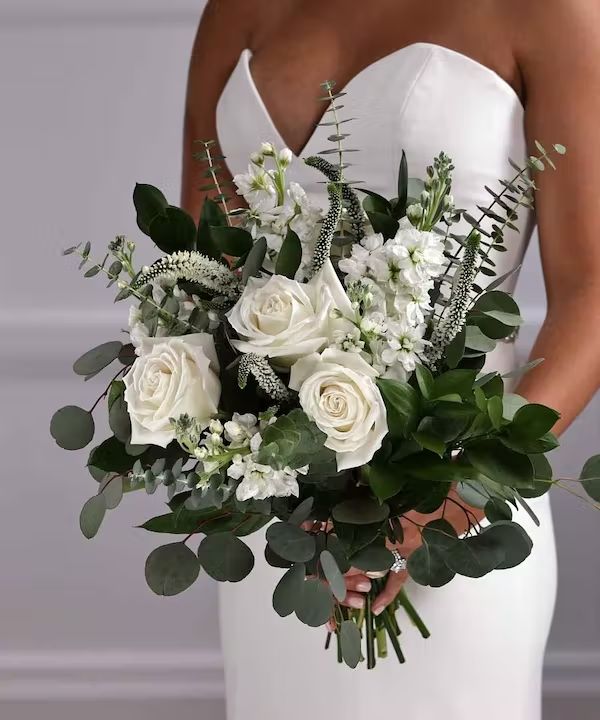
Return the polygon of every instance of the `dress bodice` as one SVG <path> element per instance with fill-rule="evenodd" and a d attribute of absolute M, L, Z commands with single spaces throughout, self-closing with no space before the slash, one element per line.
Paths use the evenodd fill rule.
<path fill-rule="evenodd" d="M 352 133 L 346 145 L 361 151 L 346 157 L 352 164 L 347 173 L 349 178 L 360 179 L 364 187 L 391 198 L 396 194 L 398 168 L 403 148 L 407 154 L 410 176 L 424 178 L 425 169 L 442 150 L 451 157 L 455 166 L 453 190 L 456 206 L 478 216 L 477 205 L 489 206 L 491 198 L 484 188 L 501 189 L 497 180 L 515 177 L 508 158 L 521 164 L 526 156 L 523 106 L 514 89 L 491 69 L 466 56 L 444 47 L 427 43 L 416 43 L 396 51 L 365 68 L 346 85 L 341 116 L 356 119 L 344 127 Z M 285 145 L 253 81 L 250 66 L 251 51 L 244 50 L 221 96 L 217 110 L 217 133 L 229 168 L 233 174 L 246 171 L 249 155 L 268 139 L 280 148 Z M 506 253 L 496 253 L 497 275 L 508 272 L 520 264 L 532 230 L 531 213 L 521 208 L 519 223 L 522 233 L 506 231 Z M 310 195 L 326 204 L 322 175 L 296 158 L 288 172 L 290 179 L 299 182 Z M 332 128 L 317 126 L 300 155 L 307 157 L 332 146 L 327 140 Z M 509 290 L 516 280 L 516 273 L 509 282 Z"/>

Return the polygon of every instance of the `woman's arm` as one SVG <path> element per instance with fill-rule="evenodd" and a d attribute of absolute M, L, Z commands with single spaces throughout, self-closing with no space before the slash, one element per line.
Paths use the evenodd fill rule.
<path fill-rule="evenodd" d="M 207 181 L 201 177 L 201 166 L 193 160 L 193 154 L 201 149 L 194 141 L 217 140 L 216 109 L 221 94 L 244 49 L 251 44 L 252 12 L 254 3 L 243 0 L 209 0 L 202 16 L 194 43 L 189 68 L 184 124 L 182 186 L 181 204 L 194 218 L 198 218 L 204 197 L 211 193 L 201 192 L 198 188 Z M 222 155 L 217 143 L 212 149 L 214 155 Z M 231 179 L 225 166 L 221 175 L 226 179 Z"/>
<path fill-rule="evenodd" d="M 520 62 L 527 90 L 526 133 L 531 148 L 536 139 L 549 146 L 556 141 L 568 147 L 567 155 L 559 161 L 557 171 L 548 170 L 536 178 L 539 189 L 536 202 L 541 252 L 547 298 L 547 315 L 532 352 L 532 357 L 546 360 L 523 378 L 517 391 L 531 401 L 553 406 L 561 412 L 561 419 L 555 429 L 559 434 L 575 419 L 597 390 L 600 382 L 600 205 L 598 197 L 600 185 L 600 3 L 583 0 L 551 0 L 546 3 L 534 2 L 535 8 L 526 23 L 527 38 L 523 37 Z"/>
<path fill-rule="evenodd" d="M 535 178 L 540 191 L 535 199 L 548 307 L 545 321 L 532 351 L 532 358 L 545 358 L 543 363 L 524 377 L 517 391 L 529 400 L 556 408 L 562 415 L 554 430 L 560 435 L 590 401 L 600 384 L 600 3 L 583 0 L 548 0 L 523 3 L 519 1 L 519 18 L 512 25 L 521 29 L 519 60 L 526 88 L 526 131 L 531 153 L 536 153 L 535 139 L 550 148 L 554 142 L 566 145 L 569 153 L 559 161 L 556 173 L 549 169 Z M 406 572 L 390 576 L 386 588 L 373 605 L 376 614 L 394 599 L 408 577 Z M 409 521 L 401 554 L 408 555 L 420 545 L 420 532 Z M 456 506 L 449 520 L 461 531 L 468 527 Z M 434 517 L 418 517 L 411 513 L 410 517 L 422 525 Z"/>

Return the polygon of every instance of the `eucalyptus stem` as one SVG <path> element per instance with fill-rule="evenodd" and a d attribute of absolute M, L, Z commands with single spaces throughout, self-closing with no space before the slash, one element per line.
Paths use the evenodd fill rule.
<path fill-rule="evenodd" d="M 372 610 L 372 597 L 371 593 L 367 593 L 365 600 L 366 642 L 367 660 L 367 668 L 372 669 L 376 666 L 376 661 L 374 639 L 374 616 Z"/>
<path fill-rule="evenodd" d="M 398 639 L 398 632 L 396 631 L 397 625 L 394 627 L 395 620 L 393 612 L 386 609 L 381 616 L 390 641 L 400 663 L 402 664 L 406 661 Z"/>
<path fill-rule="evenodd" d="M 218 193 L 217 198 L 221 204 L 229 226 L 232 224 L 226 199 L 221 187 L 211 153 L 210 148 L 214 141 L 201 141 L 204 147 L 205 153 L 205 158 L 208 164 L 208 169 L 214 184 Z"/>
<path fill-rule="evenodd" d="M 403 587 L 398 595 L 398 599 L 401 606 L 402 606 L 412 622 L 416 626 L 424 639 L 430 637 L 430 632 L 422 620 L 406 594 L 406 591 Z"/>

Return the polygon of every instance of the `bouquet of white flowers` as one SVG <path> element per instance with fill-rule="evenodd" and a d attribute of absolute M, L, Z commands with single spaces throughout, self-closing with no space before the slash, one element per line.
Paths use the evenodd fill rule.
<path fill-rule="evenodd" d="M 266 560 L 285 571 L 272 596 L 275 611 L 313 626 L 325 625 L 338 640 L 338 657 L 353 668 L 365 657 L 370 668 L 390 643 L 402 662 L 396 611 L 401 606 L 426 638 L 428 631 L 404 592 L 377 618 L 370 607 L 384 580 L 376 580 L 362 612 L 346 608 L 344 574 L 352 567 L 371 572 L 405 569 L 418 584 L 440 587 L 459 575 L 474 577 L 518 565 L 530 554 L 532 543 L 524 529 L 512 519 L 512 507 L 533 512 L 527 502 L 557 483 L 545 454 L 558 445 L 552 431 L 558 412 L 505 391 L 504 376 L 492 369 L 482 372 L 487 353 L 512 336 L 522 322 L 516 302 L 500 288 L 507 276 L 495 278 L 493 255 L 504 250 L 504 229 L 514 229 L 519 209 L 533 204 L 533 173 L 555 165 L 544 147 L 493 190 L 479 220 L 453 204 L 451 160 L 442 152 L 426 170 L 425 180 L 410 179 L 405 155 L 400 163 L 397 198 L 389 199 L 356 186 L 346 179 L 342 131 L 331 83 L 326 85 L 334 147 L 304 161 L 326 177 L 329 205 L 326 212 L 312 202 L 300 186 L 286 179 L 292 153 L 266 143 L 250 159 L 248 171 L 233 180 L 248 209 L 230 211 L 210 141 L 203 143 L 199 156 L 211 181 L 198 223 L 151 185 L 137 185 L 133 195 L 139 229 L 164 253 L 150 267 L 134 267 L 134 242 L 117 236 L 103 262 L 91 261 L 89 243 L 66 250 L 81 256 L 86 278 L 103 272 L 118 289 L 117 300 L 131 299 L 128 342 L 106 342 L 75 361 L 74 372 L 88 379 L 115 362 L 119 366 L 101 399 L 105 398 L 112 436 L 91 450 L 87 465 L 99 487 L 83 508 L 79 522 L 84 536 L 94 537 L 107 510 L 115 509 L 127 492 L 165 488 L 170 511 L 144 523 L 146 531 L 183 536 L 153 551 L 146 562 L 147 584 L 159 595 L 174 595 L 190 587 L 202 569 L 218 581 L 239 582 L 251 572 L 255 557 L 241 538 L 266 526 Z M 93 410 L 67 405 L 52 416 L 51 433 L 61 447 L 74 451 L 93 441 Z M 420 529 L 424 543 L 405 561 L 393 549 L 403 538 L 402 517 L 412 509 L 436 517 Z M 443 516 L 452 489 L 472 526 L 462 537 Z M 581 483 L 592 498 L 600 501 L 600 455 L 586 462 Z M 488 523 L 479 526 L 468 506 L 484 507 Z M 202 536 L 196 552 L 189 543 Z"/>

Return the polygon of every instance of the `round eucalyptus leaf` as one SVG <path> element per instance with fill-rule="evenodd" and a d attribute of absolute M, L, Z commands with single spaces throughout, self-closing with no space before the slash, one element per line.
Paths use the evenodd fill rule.
<path fill-rule="evenodd" d="M 407 569 L 410 576 L 414 581 L 423 586 L 440 587 L 450 582 L 455 577 L 455 572 L 448 567 L 444 561 L 444 556 L 442 551 L 438 548 L 423 541 L 423 544 L 410 554 L 407 565 Z"/>
<path fill-rule="evenodd" d="M 589 459 L 585 464 L 582 470 L 580 477 L 584 489 L 593 500 L 600 502 L 600 455 L 596 455 Z"/>
<path fill-rule="evenodd" d="M 100 494 L 92 497 L 84 504 L 80 514 L 80 528 L 83 535 L 88 539 L 93 538 L 97 533 L 104 518 L 107 507 L 104 495 Z"/>
<path fill-rule="evenodd" d="M 73 369 L 76 374 L 84 376 L 88 376 L 97 373 L 106 367 L 118 357 L 124 345 L 119 341 L 111 341 L 102 344 L 88 351 L 74 362 Z"/>
<path fill-rule="evenodd" d="M 152 591 L 158 595 L 165 596 L 171 596 L 181 593 L 193 584 L 199 575 L 200 563 L 195 553 L 182 542 L 175 542 L 157 548 L 151 552 L 146 561 L 145 570 L 146 581 Z"/>
<path fill-rule="evenodd" d="M 295 611 L 296 615 L 301 622 L 312 627 L 318 627 L 327 623 L 333 613 L 333 596 L 328 586 L 316 578 L 308 578 L 304 583 L 296 604 Z"/>
<path fill-rule="evenodd" d="M 114 400 L 110 406 L 109 415 L 109 425 L 116 438 L 123 443 L 127 443 L 131 436 L 131 422 L 127 407 L 127 403 L 122 395 L 118 395 Z"/>
<path fill-rule="evenodd" d="M 278 556 L 268 544 L 266 544 L 264 552 L 264 556 L 266 561 L 270 566 L 278 568 L 283 568 L 287 569 L 291 567 L 293 563 Z"/>
<path fill-rule="evenodd" d="M 123 497 L 123 477 L 113 475 L 101 481 L 98 493 L 104 496 L 107 509 L 115 509 L 120 503 Z"/>
<path fill-rule="evenodd" d="M 298 527 L 287 523 L 279 522 L 269 526 L 266 535 L 267 540 L 273 551 L 283 559 L 295 562 L 307 562 L 315 555 L 315 540 L 313 536 L 308 534 Z"/>
<path fill-rule="evenodd" d="M 343 575 L 350 569 L 351 565 L 347 555 L 345 547 L 338 537 L 332 534 L 328 534 L 327 537 L 326 547 L 334 557 L 338 567 Z"/>
<path fill-rule="evenodd" d="M 338 566 L 335 558 L 331 552 L 327 550 L 323 550 L 320 555 L 320 562 L 326 579 L 335 597 L 341 602 L 345 600 L 346 594 L 346 586 L 344 578 Z"/>
<path fill-rule="evenodd" d="M 339 631 L 342 657 L 344 661 L 349 667 L 353 669 L 357 667 L 362 658 L 361 647 L 362 640 L 360 630 L 354 621 L 350 620 L 346 620 L 342 622 Z"/>
<path fill-rule="evenodd" d="M 312 510 L 314 503 L 314 497 L 308 497 L 299 504 L 293 511 L 288 519 L 288 523 L 295 525 L 300 525 L 308 519 Z"/>
<path fill-rule="evenodd" d="M 508 569 L 516 566 L 520 564 L 530 555 L 533 545 L 532 541 L 526 531 L 519 524 L 509 521 L 502 520 L 489 526 L 482 531 L 481 537 L 489 541 L 490 537 L 502 550 L 504 554 L 504 558 L 501 563 L 496 566 L 496 569 Z"/>
<path fill-rule="evenodd" d="M 305 565 L 302 563 L 297 563 L 290 568 L 282 577 L 275 589 L 273 596 L 273 606 L 275 610 L 281 617 L 285 617 L 291 614 L 295 611 L 298 600 L 301 595 L 305 581 Z"/>
<path fill-rule="evenodd" d="M 464 538 L 455 543 L 444 555 L 444 561 L 451 570 L 463 576 L 475 578 L 482 577 L 501 565 L 505 559 L 504 549 L 496 537 L 487 535 L 484 530 L 481 534 Z"/>
<path fill-rule="evenodd" d="M 459 482 L 456 487 L 457 493 L 461 500 L 463 500 L 466 504 L 479 509 L 484 509 L 489 499 L 489 495 L 475 485 L 467 482 Z"/>
<path fill-rule="evenodd" d="M 82 448 L 89 444 L 93 438 L 95 429 L 94 421 L 91 413 L 77 406 L 67 406 L 58 410 L 52 417 L 50 427 L 50 433 L 60 447 L 67 450 L 77 450 Z"/>
<path fill-rule="evenodd" d="M 389 508 L 387 504 L 382 504 L 371 498 L 366 497 L 343 501 L 334 506 L 332 513 L 335 520 L 341 523 L 363 525 L 372 524 L 385 521 L 389 515 Z"/>
<path fill-rule="evenodd" d="M 485 506 L 485 513 L 488 520 L 492 523 L 503 521 L 508 521 L 512 520 L 512 511 L 509 505 L 505 502 L 498 498 L 491 498 Z"/>
<path fill-rule="evenodd" d="M 384 546 L 370 545 L 361 550 L 350 559 L 353 566 L 366 572 L 381 572 L 389 570 L 394 561 L 394 557 L 390 551 Z"/>
<path fill-rule="evenodd" d="M 224 532 L 207 535 L 199 545 L 198 555 L 200 563 L 206 572 L 214 579 L 221 582 L 238 582 L 244 579 L 252 570 L 254 566 L 254 557 L 249 547 L 241 540 L 230 532 Z"/>

